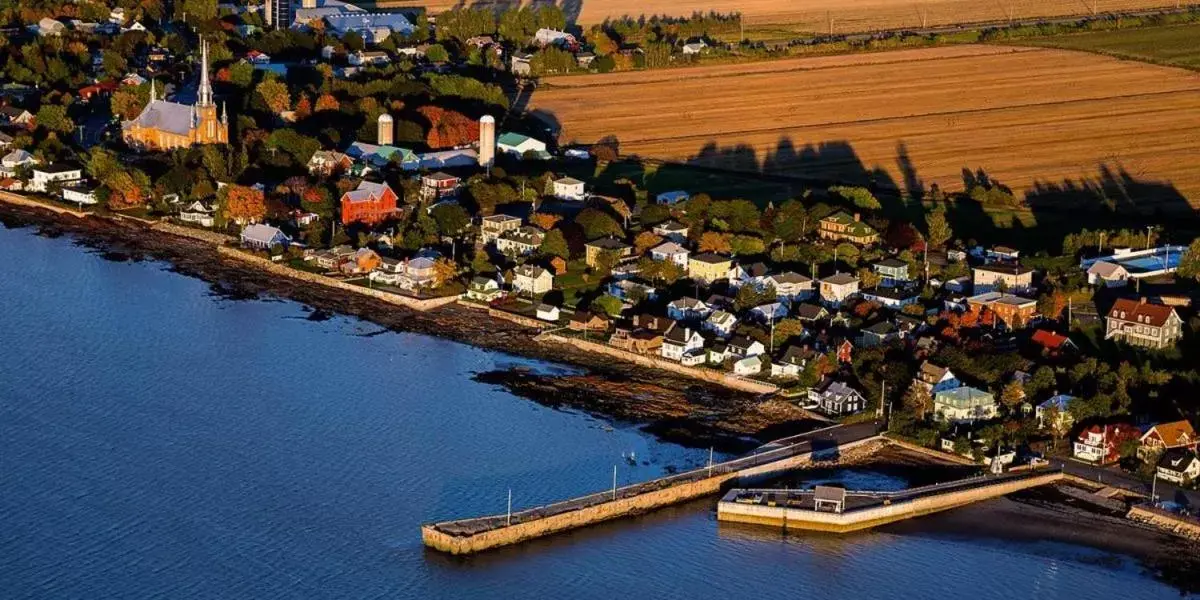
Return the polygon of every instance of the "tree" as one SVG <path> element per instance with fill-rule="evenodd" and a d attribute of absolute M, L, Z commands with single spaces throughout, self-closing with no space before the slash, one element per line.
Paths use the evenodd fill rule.
<path fill-rule="evenodd" d="M 1000 399 L 1001 403 L 1011 412 L 1017 410 L 1025 399 L 1025 393 L 1021 384 L 1018 381 L 1014 380 L 1006 384 L 1002 389 Z"/>
<path fill-rule="evenodd" d="M 297 100 L 294 110 L 295 115 L 298 120 L 308 118 L 312 113 L 312 103 L 307 94 L 301 94 Z"/>
<path fill-rule="evenodd" d="M 641 255 L 653 248 L 663 243 L 663 238 L 650 231 L 644 231 L 635 236 L 634 243 L 636 254 Z"/>
<path fill-rule="evenodd" d="M 436 289 L 442 287 L 456 278 L 458 274 L 458 265 L 452 260 L 443 257 L 436 259 L 433 265 L 433 270 L 432 277 L 433 283 L 432 287 Z"/>
<path fill-rule="evenodd" d="M 469 215 L 464 208 L 456 204 L 443 203 L 434 207 L 430 213 L 437 225 L 438 232 L 444 236 L 454 236 L 459 234 L 469 225 L 471 220 Z"/>
<path fill-rule="evenodd" d="M 328 110 L 335 111 L 340 110 L 340 104 L 336 98 L 332 95 L 327 93 L 319 96 L 314 107 L 316 112 L 319 112 Z"/>
<path fill-rule="evenodd" d="M 239 226 L 260 221 L 266 216 L 266 205 L 265 196 L 263 192 L 247 186 L 232 184 L 222 187 L 219 197 L 219 210 L 224 220 L 236 222 Z"/>
<path fill-rule="evenodd" d="M 1189 278 L 1200 282 L 1200 238 L 1194 239 L 1181 257 L 1177 272 L 1180 276 Z"/>
<path fill-rule="evenodd" d="M 569 258 L 569 248 L 566 240 L 561 230 L 555 229 L 551 229 L 543 238 L 542 244 L 540 245 L 539 250 L 543 255 L 560 257 L 565 259 Z"/>
<path fill-rule="evenodd" d="M 610 274 L 615 266 L 619 263 L 621 257 L 619 252 L 612 250 L 602 250 L 596 254 L 594 262 L 594 271 L 601 274 L 606 275 Z"/>
<path fill-rule="evenodd" d="M 615 317 L 619 316 L 623 308 L 623 304 L 619 298 L 606 294 L 595 299 L 590 306 L 591 310 L 595 312 L 601 312 L 610 316 Z"/>
<path fill-rule="evenodd" d="M 906 392 L 902 400 L 903 407 L 912 413 L 916 417 L 918 421 L 924 421 L 933 407 L 933 399 L 930 389 L 922 383 L 918 382 L 914 382 Z"/>
<path fill-rule="evenodd" d="M 545 231 L 549 231 L 561 220 L 561 216 L 555 214 L 538 212 L 530 216 L 530 223 L 539 228 Z"/>
<path fill-rule="evenodd" d="M 792 318 L 784 318 L 775 324 L 773 331 L 773 342 L 775 348 L 781 348 L 792 339 L 797 338 L 804 334 L 804 326 L 802 321 Z"/>
<path fill-rule="evenodd" d="M 741 256 L 762 254 L 767 250 L 762 239 L 755 236 L 745 235 L 734 235 L 730 242 L 730 247 L 733 254 Z"/>
<path fill-rule="evenodd" d="M 731 244 L 731 235 L 714 232 L 706 232 L 701 235 L 698 246 L 700 252 L 730 253 L 732 251 Z"/>
<path fill-rule="evenodd" d="M 287 86 L 273 77 L 269 77 L 258 84 L 255 89 L 255 97 L 260 100 L 267 110 L 275 114 L 280 114 L 288 110 L 291 106 L 291 101 L 289 92 Z"/>
<path fill-rule="evenodd" d="M 881 205 L 871 192 L 865 188 L 853 186 L 832 186 L 828 188 L 829 192 L 835 194 L 852 203 L 855 207 L 866 210 L 879 210 Z"/>
<path fill-rule="evenodd" d="M 807 210 L 800 201 L 792 199 L 784 202 L 779 208 L 774 217 L 772 224 L 776 238 L 784 242 L 795 242 L 811 231 L 811 220 Z"/>
<path fill-rule="evenodd" d="M 64 106 L 49 104 L 44 104 L 37 113 L 36 120 L 38 126 L 48 130 L 66 134 L 72 133 L 75 129 L 75 125 L 67 115 L 67 110 Z"/>
<path fill-rule="evenodd" d="M 445 47 L 441 44 L 431 44 L 426 51 L 426 58 L 433 63 L 446 63 L 449 59 L 449 55 Z"/>
<path fill-rule="evenodd" d="M 926 216 L 927 236 L 927 243 L 932 247 L 939 248 L 946 244 L 954 234 L 946 218 L 945 209 L 938 207 Z"/>
<path fill-rule="evenodd" d="M 573 221 L 583 228 L 585 237 L 589 240 L 595 240 L 603 237 L 620 236 L 624 233 L 619 223 L 607 213 L 593 207 L 588 207 L 579 212 Z"/>
<path fill-rule="evenodd" d="M 1028 396 L 1035 397 L 1039 396 L 1045 393 L 1054 391 L 1057 385 L 1056 377 L 1052 368 L 1044 365 L 1037 368 L 1033 373 L 1030 379 L 1025 385 L 1025 390 Z"/>
<path fill-rule="evenodd" d="M 430 122 L 430 128 L 427 134 L 426 143 L 432 148 L 448 148 L 468 144 L 478 139 L 479 133 L 479 123 L 456 111 L 445 109 L 435 106 L 424 106 L 417 111 Z"/>

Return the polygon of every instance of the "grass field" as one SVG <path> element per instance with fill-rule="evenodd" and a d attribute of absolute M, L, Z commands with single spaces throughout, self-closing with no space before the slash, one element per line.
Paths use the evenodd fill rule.
<path fill-rule="evenodd" d="M 835 33 L 845 33 L 902 28 L 1091 14 L 1093 8 L 1100 12 L 1128 11 L 1173 6 L 1169 0 L 563 0 L 558 3 L 573 20 L 584 25 L 598 23 L 608 18 L 649 15 L 689 16 L 695 12 L 743 13 L 747 27 L 768 24 L 787 24 L 790 31 L 827 33 L 832 19 Z M 377 0 L 376 6 L 390 8 L 426 7 L 432 14 L 463 4 L 457 0 Z M 465 3 L 470 6 L 510 6 L 521 4 L 523 0 L 481 0 Z"/>
<path fill-rule="evenodd" d="M 1189 206 L 1185 197 L 1200 201 L 1200 74 L 1080 52 L 1004 46 L 949 46 L 936 48 L 731 65 L 545 79 L 533 96 L 531 107 L 561 124 L 560 142 L 589 143 L 615 135 L 622 154 L 736 171 L 858 183 L 902 190 L 926 188 L 934 183 L 947 190 L 963 189 L 963 169 L 985 173 L 1030 199 L 1092 203 L 1101 195 L 1109 204 L 1173 210 Z"/>
<path fill-rule="evenodd" d="M 1200 24 L 1179 25 L 1109 31 L 1100 31 L 1021 40 L 1019 44 L 1087 51 L 1160 64 L 1174 65 L 1200 71 Z"/>

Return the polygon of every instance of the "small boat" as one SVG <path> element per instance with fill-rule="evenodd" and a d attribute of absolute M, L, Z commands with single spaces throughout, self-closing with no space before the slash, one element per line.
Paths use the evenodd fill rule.
<path fill-rule="evenodd" d="M 610 433 L 614 431 L 613 427 L 609 425 L 603 425 L 602 428 L 603 431 L 608 432 Z"/>
<path fill-rule="evenodd" d="M 630 465 L 636 466 L 637 462 L 636 456 L 635 452 L 631 452 L 627 455 L 623 453 L 622 456 Z"/>

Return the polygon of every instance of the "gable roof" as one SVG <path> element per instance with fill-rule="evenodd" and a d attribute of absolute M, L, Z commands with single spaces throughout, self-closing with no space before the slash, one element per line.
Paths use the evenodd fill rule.
<path fill-rule="evenodd" d="M 690 252 L 687 249 L 674 242 L 666 242 L 651 249 L 651 252 L 656 254 L 669 255 L 686 254 Z"/>
<path fill-rule="evenodd" d="M 731 262 L 731 258 L 713 253 L 701 253 L 690 257 L 690 260 L 710 264 L 718 264 Z"/>
<path fill-rule="evenodd" d="M 1199 460 L 1194 452 L 1185 448 L 1173 448 L 1165 451 L 1157 464 L 1157 468 L 1179 473 L 1186 473 L 1190 468 L 1193 462 Z"/>
<path fill-rule="evenodd" d="M 1141 438 L 1143 442 L 1152 435 L 1156 434 L 1163 443 L 1168 448 L 1188 445 L 1196 443 L 1196 433 L 1189 421 L 1185 420 L 1171 422 L 1158 424 L 1150 428 Z"/>
<path fill-rule="evenodd" d="M 833 223 L 851 228 L 848 233 L 855 236 L 863 236 L 876 235 L 877 232 L 868 224 L 852 216 L 844 211 L 839 211 L 820 220 L 823 223 Z"/>
<path fill-rule="evenodd" d="M 286 235 L 279 229 L 265 224 L 252 224 L 244 228 L 241 233 L 241 238 L 265 244 L 272 243 L 276 238 L 281 236 L 286 239 Z"/>
<path fill-rule="evenodd" d="M 1176 314 L 1174 309 L 1168 306 L 1123 298 L 1116 301 L 1108 313 L 1108 318 L 1147 324 L 1157 327 L 1165 325 L 1171 316 Z"/>
<path fill-rule="evenodd" d="M 814 320 L 821 318 L 823 315 L 827 315 L 828 311 L 823 307 L 819 305 L 811 303 L 801 303 L 796 310 L 796 316 L 801 319 Z"/>
<path fill-rule="evenodd" d="M 827 283 L 831 285 L 847 285 L 852 283 L 856 283 L 859 281 L 857 277 L 848 273 L 837 273 L 821 280 L 822 283 Z"/>
<path fill-rule="evenodd" d="M 180 135 L 188 135 L 192 127 L 194 111 L 193 106 L 162 100 L 157 100 L 148 104 L 136 118 L 126 123 L 128 125 L 161 130 Z"/>
<path fill-rule="evenodd" d="M 1047 330 L 1039 329 L 1034 332 L 1031 339 L 1035 343 L 1049 350 L 1054 350 L 1062 348 L 1069 340 L 1068 336 L 1061 335 Z"/>
<path fill-rule="evenodd" d="M 1128 271 L 1122 266 L 1118 264 L 1102 261 L 1097 261 L 1086 271 L 1090 274 L 1096 275 L 1102 278 L 1112 278 L 1118 276 L 1123 273 L 1128 275 Z"/>

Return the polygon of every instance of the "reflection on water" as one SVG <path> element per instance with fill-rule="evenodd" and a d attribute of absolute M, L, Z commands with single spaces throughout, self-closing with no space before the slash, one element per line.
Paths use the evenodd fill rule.
<path fill-rule="evenodd" d="M 724 598 L 769 595 L 820 599 L 966 596 L 988 598 L 1084 596 L 1134 598 L 1173 597 L 1173 591 L 1127 566 L 1043 554 L 1035 544 L 872 532 L 840 539 L 718 527 L 711 498 L 466 559 L 427 552 L 419 542 L 421 522 L 504 511 L 510 488 L 517 509 L 609 487 L 614 463 L 622 484 L 705 463 L 708 452 L 664 444 L 628 425 L 609 424 L 583 414 L 544 408 L 470 379 L 474 373 L 513 365 L 563 369 L 436 339 L 378 331 L 377 327 L 341 317 L 309 320 L 305 308 L 289 302 L 234 301 L 209 295 L 209 287 L 154 263 L 114 262 L 28 231 L 0 229 L 0 445 L 0 577 L 4 599 L 45 598 Z M 837 475 L 848 485 L 897 485 L 892 478 L 853 470 Z M 631 451 L 649 465 L 627 466 L 620 457 Z"/>

